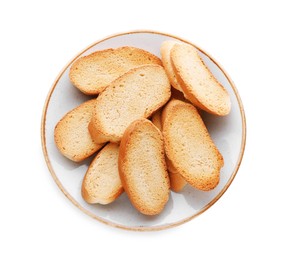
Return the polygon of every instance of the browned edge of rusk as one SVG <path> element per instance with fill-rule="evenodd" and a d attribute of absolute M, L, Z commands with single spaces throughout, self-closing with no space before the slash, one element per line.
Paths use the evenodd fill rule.
<path fill-rule="evenodd" d="M 236 175 L 241 164 L 246 144 L 246 120 L 244 108 L 239 94 L 233 81 L 222 67 L 209 54 L 187 40 L 181 38 L 170 34 L 149 30 L 135 30 L 111 35 L 90 45 L 78 54 L 64 67 L 56 78 L 47 96 L 43 109 L 41 121 L 41 141 L 44 157 L 48 168 L 54 180 L 60 189 L 64 194 L 76 207 L 89 216 L 101 222 L 110 226 L 126 230 L 137 231 L 158 231 L 178 226 L 187 222 L 203 213 L 219 200 L 229 187 Z M 145 227 L 141 226 L 133 226 L 131 227 L 115 223 L 99 217 L 83 207 L 71 196 L 63 186 L 57 176 L 51 164 L 46 145 L 46 133 L 45 129 L 46 121 L 46 116 L 51 97 L 61 77 L 73 62 L 77 59 L 85 52 L 96 45 L 112 38 L 130 34 L 139 34 L 144 33 L 160 35 L 170 37 L 192 45 L 209 58 L 222 72 L 225 76 L 233 90 L 238 102 L 240 112 L 242 120 L 242 138 L 241 147 L 236 165 L 230 178 L 227 183 L 214 199 L 193 215 L 189 217 L 170 224 L 165 224 L 158 226 Z"/>

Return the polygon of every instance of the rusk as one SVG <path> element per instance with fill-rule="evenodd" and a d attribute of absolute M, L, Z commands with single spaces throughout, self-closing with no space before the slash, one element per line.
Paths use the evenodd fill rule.
<path fill-rule="evenodd" d="M 164 41 L 161 46 L 160 50 L 161 52 L 162 62 L 168 77 L 172 86 L 179 91 L 183 92 L 182 88 L 177 79 L 172 66 L 170 54 L 172 47 L 178 42 L 170 40 L 168 41 Z"/>
<path fill-rule="evenodd" d="M 204 63 L 196 48 L 188 44 L 183 44 L 175 43 L 171 50 L 171 58 L 172 66 L 178 82 L 180 84 L 186 98 L 190 100 L 194 105 L 210 113 L 221 116 L 225 116 L 230 112 L 231 104 L 229 95 L 227 91 L 218 81 Z"/>
<path fill-rule="evenodd" d="M 66 114 L 57 124 L 54 131 L 54 137 L 55 143 L 58 149 L 64 156 L 73 161 L 79 162 L 87 158 L 100 149 L 104 144 L 98 144 L 92 140 L 88 130 L 88 125 L 91 120 L 93 112 L 93 108 L 95 103 L 95 99 L 93 99 L 81 104 L 77 107 Z"/>
<path fill-rule="evenodd" d="M 147 51 L 133 47 L 125 46 L 114 49 L 109 49 L 101 50 L 80 58 L 72 64 L 69 75 L 70 79 L 74 86 L 84 93 L 90 95 L 94 95 L 101 92 L 114 80 L 131 69 L 146 64 L 156 64 L 161 65 L 162 63 L 158 57 Z"/>
<path fill-rule="evenodd" d="M 167 104 L 162 113 L 162 122 L 165 147 L 165 151 L 168 158 L 171 162 L 176 170 L 189 184 L 198 189 L 206 191 L 215 188 L 219 182 L 220 176 L 220 170 L 224 164 L 222 156 L 213 142 L 202 119 L 198 113 L 197 109 L 193 105 L 177 100 L 172 100 Z"/>
<path fill-rule="evenodd" d="M 123 192 L 123 188 L 119 177 L 118 166 L 119 146 L 116 144 L 108 143 L 97 155 L 92 162 L 89 167 L 86 173 L 82 183 L 82 196 L 85 201 L 92 204 L 98 203 L 101 204 L 107 204 L 112 202 Z"/>
<path fill-rule="evenodd" d="M 163 67 L 156 65 L 145 65 L 131 70 L 113 82 L 100 94 L 96 100 L 92 119 L 89 125 L 90 134 L 97 143 L 101 143 L 109 141 L 114 142 L 120 142 L 126 128 L 136 119 L 149 117 L 169 100 L 171 94 L 170 89 L 170 84 Z"/>
<path fill-rule="evenodd" d="M 160 213 L 165 206 L 169 198 L 169 179 L 166 167 L 162 134 L 152 122 L 146 119 L 140 119 L 133 122 L 126 130 L 120 144 L 119 161 L 119 173 L 124 188 L 131 202 L 137 210 L 146 215 L 155 215 Z"/>
<path fill-rule="evenodd" d="M 177 171 L 166 155 L 165 157 L 166 164 L 167 166 L 167 170 L 169 175 L 170 183 L 170 189 L 175 192 L 180 192 L 184 187 L 187 183 L 184 179 Z M 162 127 L 161 114 L 162 110 L 160 109 L 153 114 L 152 119 L 151 119 L 154 125 L 162 132 Z M 173 90 L 172 93 L 173 95 Z"/>

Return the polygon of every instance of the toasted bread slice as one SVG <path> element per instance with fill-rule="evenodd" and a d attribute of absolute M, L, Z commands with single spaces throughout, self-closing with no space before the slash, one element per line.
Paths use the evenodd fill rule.
<path fill-rule="evenodd" d="M 172 66 L 170 54 L 172 47 L 177 43 L 176 41 L 168 40 L 169 41 L 165 41 L 162 43 L 160 51 L 161 51 L 162 62 L 168 77 L 172 86 L 179 91 L 183 92 L 182 88 L 177 79 Z"/>
<path fill-rule="evenodd" d="M 173 165 L 167 157 L 166 155 L 165 157 L 166 164 L 167 166 L 167 170 L 169 175 L 170 183 L 170 189 L 174 191 L 175 192 L 179 192 L 183 189 L 187 182 L 183 179 L 183 178 L 177 171 Z M 152 120 L 153 124 L 162 132 L 162 127 L 161 114 L 162 110 L 160 109 L 154 113 L 151 120 Z"/>
<path fill-rule="evenodd" d="M 82 187 L 82 196 L 86 202 L 93 204 L 97 203 L 102 204 L 108 204 L 114 201 L 123 191 L 123 189 L 119 175 L 118 168 L 118 164 L 119 148 L 118 144 L 108 143 L 97 155 L 92 162 L 89 167 L 87 171 L 83 180 Z"/>
<path fill-rule="evenodd" d="M 171 50 L 171 61 L 178 83 L 180 84 L 186 98 L 190 100 L 194 105 L 210 113 L 221 116 L 229 114 L 231 107 L 230 97 L 227 91 L 218 81 L 204 63 L 196 48 L 188 44 L 183 44 L 175 43 Z"/>
<path fill-rule="evenodd" d="M 189 184 L 198 189 L 206 191 L 215 188 L 219 182 L 220 174 L 220 170 L 224 164 L 222 156 L 213 142 L 202 119 L 193 105 L 177 100 L 172 100 L 165 107 L 162 114 L 162 122 L 165 147 L 166 154 L 176 170 Z"/>
<path fill-rule="evenodd" d="M 149 52 L 133 47 L 126 46 L 114 49 L 107 49 L 95 52 L 87 56 L 81 57 L 72 64 L 69 75 L 70 79 L 74 86 L 84 93 L 90 95 L 94 95 L 101 92 L 114 80 L 131 69 L 146 64 L 155 64 L 162 65 L 161 60 L 156 56 Z"/>
<path fill-rule="evenodd" d="M 160 213 L 163 209 L 169 198 L 169 179 L 166 167 L 165 160 L 162 134 L 152 123 L 152 122 L 146 119 L 140 119 L 133 122 L 126 130 L 120 144 L 119 161 L 119 171 L 121 180 L 124 188 L 130 200 L 137 210 L 146 215 L 155 215 Z"/>
<path fill-rule="evenodd" d="M 131 70 L 110 84 L 98 97 L 95 104 L 93 116 L 89 126 L 89 130 L 93 138 L 97 143 L 101 143 L 109 141 L 114 142 L 120 142 L 126 128 L 135 120 L 141 118 L 148 118 L 154 112 L 168 101 L 170 97 L 170 84 L 163 68 L 158 65 L 145 65 Z"/>
<path fill-rule="evenodd" d="M 88 129 L 88 125 L 92 118 L 93 108 L 95 103 L 95 99 L 86 102 L 77 107 L 66 114 L 57 124 L 54 131 L 54 135 L 55 143 L 58 149 L 64 156 L 73 161 L 79 162 L 87 158 L 100 149 L 104 144 L 99 144 L 93 141 L 89 133 Z"/>

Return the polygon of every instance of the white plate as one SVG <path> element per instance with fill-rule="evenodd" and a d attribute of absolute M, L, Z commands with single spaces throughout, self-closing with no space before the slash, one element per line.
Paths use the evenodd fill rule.
<path fill-rule="evenodd" d="M 230 78 L 215 60 L 197 46 L 206 64 L 217 78 L 229 92 L 232 104 L 231 113 L 225 117 L 218 117 L 204 113 L 204 120 L 213 139 L 223 156 L 225 164 L 221 171 L 221 177 L 220 182 L 214 190 L 207 192 L 199 191 L 187 185 L 181 193 L 171 192 L 170 198 L 164 210 L 160 215 L 152 217 L 144 216 L 133 207 L 124 192 L 116 201 L 109 205 L 89 205 L 83 199 L 80 192 L 82 180 L 91 158 L 82 163 L 74 163 L 62 156 L 57 149 L 54 142 L 54 128 L 57 123 L 67 112 L 89 98 L 70 84 L 68 75 L 70 67 L 73 61 L 82 56 L 98 50 L 128 45 L 144 49 L 151 52 L 160 57 L 160 46 L 163 41 L 172 39 L 186 41 L 177 37 L 161 33 L 148 31 L 136 31 L 114 35 L 93 44 L 76 56 L 63 70 L 57 78 L 48 95 L 44 108 L 42 123 L 42 143 L 44 155 L 49 169 L 55 181 L 66 197 L 85 213 L 102 222 L 116 227 L 133 230 L 158 230 L 175 226 L 186 222 L 205 211 L 217 201 L 227 189 L 235 177 L 241 162 L 245 146 L 246 130 L 244 110 L 236 88 Z"/>

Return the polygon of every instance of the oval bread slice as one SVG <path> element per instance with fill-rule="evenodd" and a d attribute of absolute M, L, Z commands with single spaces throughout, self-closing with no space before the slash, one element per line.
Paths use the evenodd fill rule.
<path fill-rule="evenodd" d="M 114 49 L 107 49 L 95 52 L 87 56 L 81 57 L 72 64 L 69 75 L 70 79 L 74 86 L 84 93 L 90 95 L 94 95 L 101 92 L 113 81 L 117 78 L 131 69 L 146 64 L 155 64 L 162 65 L 161 61 L 158 57 L 147 51 L 133 47 L 125 46 Z"/>
<path fill-rule="evenodd" d="M 177 79 L 172 66 L 170 53 L 172 48 L 177 42 L 176 41 L 168 40 L 170 41 L 165 41 L 162 43 L 160 51 L 161 51 L 162 62 L 168 77 L 172 86 L 179 91 L 183 92 L 182 88 Z"/>
<path fill-rule="evenodd" d="M 220 170 L 224 164 L 222 156 L 213 142 L 209 134 L 203 121 L 198 113 L 196 108 L 192 105 L 178 100 L 171 100 L 166 106 L 163 111 L 162 116 L 163 132 L 166 154 L 168 158 L 172 163 L 176 170 L 189 184 L 198 189 L 206 191 L 215 188 L 219 182 L 220 174 Z"/>
<path fill-rule="evenodd" d="M 137 210 L 146 215 L 155 215 L 160 213 L 163 209 L 169 198 L 169 180 L 165 160 L 162 134 L 152 122 L 146 119 L 140 119 L 133 122 L 127 129 L 120 143 L 119 164 L 119 171 L 121 180 L 124 188 L 131 202 Z"/>
<path fill-rule="evenodd" d="M 123 192 L 123 188 L 119 177 L 118 166 L 119 146 L 116 144 L 109 143 L 100 151 L 90 165 L 87 171 L 83 180 L 82 187 L 82 196 L 86 202 L 94 204 L 96 203 L 103 204 L 107 204 L 112 202 Z"/>
<path fill-rule="evenodd" d="M 77 107 L 66 114 L 57 124 L 54 131 L 54 135 L 55 143 L 58 149 L 64 156 L 73 161 L 79 162 L 87 158 L 100 149 L 104 144 L 98 144 L 92 140 L 88 130 L 88 125 L 91 120 L 93 112 L 93 108 L 95 104 L 95 99 L 86 102 Z"/>
<path fill-rule="evenodd" d="M 137 119 L 150 117 L 155 111 L 166 103 L 169 99 L 171 94 L 170 89 L 170 84 L 163 67 L 156 65 L 145 65 L 131 70 L 113 82 L 100 94 L 96 100 L 92 119 L 89 125 L 90 134 L 97 143 L 101 143 L 109 141 L 114 142 L 120 142 L 125 130 L 131 123 Z"/>
<path fill-rule="evenodd" d="M 177 171 L 166 155 L 165 157 L 166 164 L 167 166 L 167 170 L 169 175 L 170 183 L 170 189 L 175 192 L 180 192 L 184 187 L 187 183 L 184 179 Z M 154 113 L 151 119 L 154 125 L 162 132 L 162 124 L 161 115 L 162 109 L 160 109 Z M 173 95 L 173 90 L 172 93 Z"/>
<path fill-rule="evenodd" d="M 186 98 L 190 100 L 194 105 L 210 113 L 221 116 L 229 114 L 231 107 L 230 97 L 227 91 L 217 80 L 204 63 L 196 48 L 188 44 L 180 44 L 178 43 L 173 45 L 171 52 L 171 61 L 177 80 L 181 86 Z"/>

